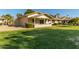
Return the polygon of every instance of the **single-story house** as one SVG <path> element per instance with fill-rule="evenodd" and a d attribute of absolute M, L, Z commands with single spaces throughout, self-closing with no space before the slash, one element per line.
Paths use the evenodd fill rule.
<path fill-rule="evenodd" d="M 71 18 L 65 16 L 61 17 L 56 16 L 56 18 L 55 16 L 53 20 L 52 18 L 52 22 L 55 23 L 67 24 L 71 19 Z"/>
<path fill-rule="evenodd" d="M 17 26 L 20 26 L 25 27 L 26 23 L 30 23 L 34 24 L 35 29 L 36 28 L 39 27 L 43 27 L 52 26 L 52 19 L 49 18 L 49 17 L 42 13 L 35 13 L 37 12 L 29 14 L 26 16 L 25 14 L 24 16 L 20 18 L 15 21 Z"/>
<path fill-rule="evenodd" d="M 26 23 L 28 23 L 28 18 L 25 16 L 18 18 L 15 20 L 15 26 L 19 26 L 24 27 L 26 26 Z"/>
<path fill-rule="evenodd" d="M 31 13 L 23 16 L 15 20 L 15 25 L 18 26 L 26 27 L 26 23 L 32 23 L 33 24 L 35 28 L 41 27 L 45 27 L 52 26 L 52 24 L 57 23 L 67 24 L 69 20 L 72 20 L 68 17 L 64 17 L 66 16 L 61 17 L 50 15 L 45 13 L 33 12 L 35 13 Z"/>
<path fill-rule="evenodd" d="M 0 25 L 3 24 L 3 20 L 0 19 Z"/>

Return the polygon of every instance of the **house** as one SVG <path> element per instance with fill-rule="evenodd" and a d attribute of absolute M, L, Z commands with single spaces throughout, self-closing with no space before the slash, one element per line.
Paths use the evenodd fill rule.
<path fill-rule="evenodd" d="M 2 19 L 1 21 L 0 19 L 0 25 L 4 24 L 3 23 Z"/>
<path fill-rule="evenodd" d="M 18 18 L 15 20 L 15 26 L 19 26 L 24 27 L 26 26 L 26 23 L 28 23 L 28 18 L 26 16 L 22 16 L 24 17 Z"/>
<path fill-rule="evenodd" d="M 57 23 L 65 24 L 69 23 L 67 22 L 71 20 L 70 18 L 65 16 L 61 17 L 55 16 L 49 14 L 36 12 L 34 12 L 26 15 L 23 15 L 23 16 L 15 20 L 15 25 L 17 26 L 26 27 L 27 22 L 28 23 L 32 23 L 33 24 L 35 28 L 42 27 L 47 27 L 51 26 L 56 23 L 59 24 Z"/>
<path fill-rule="evenodd" d="M 25 27 L 26 23 L 32 23 L 33 24 L 35 28 L 40 27 L 45 27 L 52 26 L 52 19 L 46 15 L 42 13 L 40 13 L 34 12 L 36 13 L 32 13 L 25 15 L 22 17 L 16 20 L 16 25 L 19 26 Z"/>
<path fill-rule="evenodd" d="M 53 20 L 52 18 L 52 22 L 55 23 L 67 24 L 68 24 L 68 22 L 72 19 L 70 17 L 62 16 L 61 17 L 55 16 Z"/>

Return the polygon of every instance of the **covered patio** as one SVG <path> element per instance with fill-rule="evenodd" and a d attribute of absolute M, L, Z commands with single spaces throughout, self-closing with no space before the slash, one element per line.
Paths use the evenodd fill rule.
<path fill-rule="evenodd" d="M 43 14 L 32 14 L 34 15 L 30 15 L 28 16 L 29 22 L 34 24 L 34 27 L 43 27 L 52 26 L 52 20 L 50 18 Z"/>
<path fill-rule="evenodd" d="M 35 28 L 40 27 L 45 27 L 53 25 L 52 24 L 52 20 L 44 18 L 30 18 L 29 22 L 33 23 Z"/>

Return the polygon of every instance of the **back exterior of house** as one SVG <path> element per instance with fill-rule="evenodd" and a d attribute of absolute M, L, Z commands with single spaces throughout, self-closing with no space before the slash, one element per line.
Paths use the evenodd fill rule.
<path fill-rule="evenodd" d="M 30 14 L 27 16 L 25 16 L 16 20 L 16 25 L 19 26 L 25 27 L 26 23 L 32 23 L 36 29 L 38 27 L 43 27 L 52 26 L 52 20 L 48 17 L 46 15 L 37 13 L 32 13 L 34 14 Z"/>
<path fill-rule="evenodd" d="M 26 27 L 27 22 L 28 23 L 32 23 L 33 24 L 35 28 L 43 27 L 47 27 L 51 26 L 55 23 L 66 23 L 71 19 L 67 17 L 58 18 L 60 17 L 54 17 L 50 15 L 42 13 L 40 13 L 34 12 L 36 13 L 31 13 L 27 15 L 24 15 L 23 17 L 16 19 L 15 23 L 17 27 L 18 26 Z"/>

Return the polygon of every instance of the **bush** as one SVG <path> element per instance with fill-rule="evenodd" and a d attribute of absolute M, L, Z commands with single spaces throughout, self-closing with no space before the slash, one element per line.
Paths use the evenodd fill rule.
<path fill-rule="evenodd" d="M 79 25 L 79 18 L 77 16 L 76 18 L 72 18 L 68 23 L 70 25 Z"/>
<path fill-rule="evenodd" d="M 1 26 L 3 24 L 1 23 L 0 23 Z"/>
<path fill-rule="evenodd" d="M 54 25 L 63 25 L 60 23 L 53 23 L 55 24 L 51 24 Z"/>
<path fill-rule="evenodd" d="M 26 28 L 34 28 L 34 24 L 30 23 L 26 23 L 25 27 L 26 25 Z"/>
<path fill-rule="evenodd" d="M 57 23 L 53 23 L 55 24 L 51 24 L 53 25 L 57 25 Z"/>

